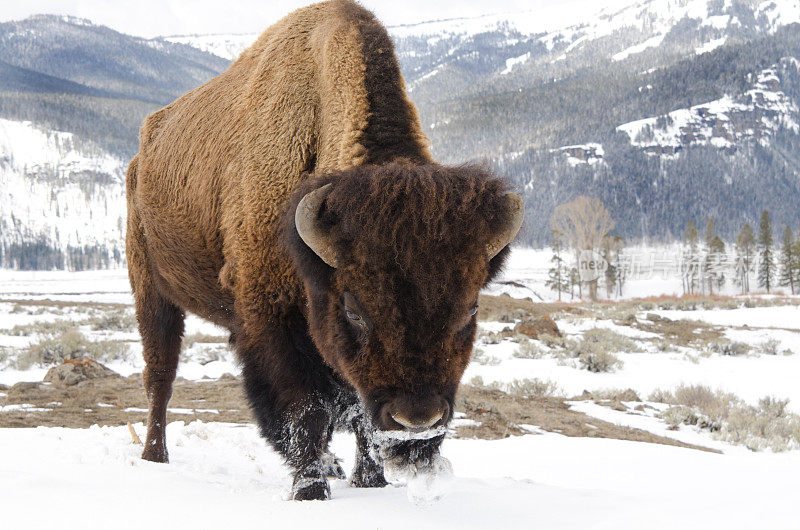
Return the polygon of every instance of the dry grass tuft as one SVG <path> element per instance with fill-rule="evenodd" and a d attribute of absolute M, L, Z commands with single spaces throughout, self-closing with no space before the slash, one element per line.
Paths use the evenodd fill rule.
<path fill-rule="evenodd" d="M 728 356 L 744 356 L 749 354 L 751 350 L 751 346 L 746 343 L 735 341 L 723 341 L 719 342 L 714 342 L 709 344 L 708 348 L 710 352 Z"/>
<path fill-rule="evenodd" d="M 623 366 L 623 362 L 613 354 L 603 351 L 597 352 L 583 352 L 578 358 L 582 368 L 594 373 L 611 372 Z"/>
<path fill-rule="evenodd" d="M 195 344 L 202 343 L 213 344 L 228 343 L 228 337 L 222 336 L 209 335 L 209 334 L 196 333 L 184 336 L 182 340 L 182 349 L 186 350 L 192 348 Z"/>
<path fill-rule="evenodd" d="M 17 357 L 15 364 L 18 369 L 24 370 L 36 365 L 45 366 L 63 363 L 64 361 L 85 356 L 100 362 L 106 362 L 128 358 L 130 352 L 126 343 L 119 341 L 89 341 L 82 333 L 75 329 L 69 329 L 58 334 L 46 336 L 38 341 L 33 343 Z"/>
<path fill-rule="evenodd" d="M 76 328 L 77 324 L 71 321 L 65 320 L 56 320 L 54 321 L 39 321 L 23 325 L 17 325 L 10 329 L 2 332 L 3 335 L 20 336 L 32 336 L 36 335 L 45 336 L 50 336 L 72 330 Z"/>
<path fill-rule="evenodd" d="M 720 391 L 714 391 L 707 387 L 698 385 L 690 386 L 682 385 L 673 392 L 658 390 L 649 396 L 649 400 L 668 404 L 672 406 L 660 415 L 670 425 L 692 425 L 711 432 L 714 438 L 738 445 L 743 445 L 754 451 L 764 450 L 783 451 L 800 448 L 800 416 L 787 411 L 787 400 L 780 400 L 770 397 L 764 398 L 755 406 L 747 404 L 733 394 Z"/>
<path fill-rule="evenodd" d="M 501 361 L 499 358 L 486 354 L 485 351 L 479 348 L 475 347 L 472 353 L 471 361 L 481 365 L 488 366 L 495 366 L 499 365 Z"/>
<path fill-rule="evenodd" d="M 541 349 L 536 343 L 526 339 L 527 340 L 520 340 L 516 349 L 513 354 L 513 357 L 525 359 L 539 359 L 546 355 L 546 352 Z"/>
<path fill-rule="evenodd" d="M 565 394 L 558 384 L 548 379 L 544 380 L 536 378 L 515 379 L 509 383 L 502 383 L 495 381 L 489 384 L 484 383 L 483 377 L 475 376 L 469 382 L 470 385 L 479 389 L 500 391 L 513 396 L 563 397 Z"/>
<path fill-rule="evenodd" d="M 133 313 L 122 309 L 117 309 L 102 313 L 102 315 L 90 317 L 86 322 L 94 330 L 129 332 L 135 331 L 137 326 L 136 316 Z"/>
<path fill-rule="evenodd" d="M 583 333 L 583 343 L 586 344 L 598 345 L 595 347 L 604 349 L 605 351 L 634 353 L 644 351 L 636 342 L 621 334 L 608 329 L 600 328 L 594 328 Z"/>
<path fill-rule="evenodd" d="M 584 393 L 584 396 L 596 400 L 602 400 L 620 402 L 624 401 L 631 402 L 638 402 L 642 401 L 637 392 L 632 389 L 617 389 L 612 388 L 608 389 L 602 389 Z"/>

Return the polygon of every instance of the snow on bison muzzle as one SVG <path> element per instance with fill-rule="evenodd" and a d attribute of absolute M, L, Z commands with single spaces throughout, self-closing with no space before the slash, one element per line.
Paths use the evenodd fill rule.
<path fill-rule="evenodd" d="M 326 499 L 330 494 L 327 477 L 346 477 L 327 447 L 335 428 L 355 432 L 358 456 L 349 482 L 358 488 L 387 485 L 383 470 L 412 484 L 430 485 L 429 477 L 450 468 L 437 452 L 453 414 L 454 396 L 473 349 L 479 290 L 498 273 L 523 219 L 522 200 L 499 178 L 478 166 L 446 167 L 433 162 L 413 104 L 409 101 L 388 34 L 369 12 L 349 0 L 335 0 L 300 9 L 267 30 L 227 71 L 147 118 L 140 132 L 140 149 L 128 169 L 127 258 L 146 364 L 144 383 L 150 404 L 144 459 L 167 463 L 166 412 L 178 363 L 186 310 L 229 329 L 251 407 L 262 434 L 295 472 L 292 499 Z"/>

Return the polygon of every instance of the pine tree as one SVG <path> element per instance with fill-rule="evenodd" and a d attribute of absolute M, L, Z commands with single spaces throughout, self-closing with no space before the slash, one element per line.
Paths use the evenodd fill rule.
<path fill-rule="evenodd" d="M 709 294 L 713 294 L 714 286 L 716 280 L 714 271 L 716 267 L 717 257 L 715 253 L 714 246 L 717 239 L 719 239 L 715 231 L 715 222 L 714 218 L 709 218 L 704 230 L 704 247 L 705 255 L 702 261 L 702 287 L 704 292 L 708 289 Z"/>
<path fill-rule="evenodd" d="M 690 220 L 684 233 L 683 240 L 686 246 L 684 253 L 684 269 L 683 273 L 684 293 L 689 294 L 693 294 L 696 289 L 699 277 L 699 255 L 698 250 L 699 234 L 695 222 Z"/>
<path fill-rule="evenodd" d="M 799 236 L 793 244 L 792 251 L 792 267 L 793 277 L 797 292 L 800 292 L 800 230 L 797 231 Z"/>
<path fill-rule="evenodd" d="M 562 292 L 567 291 L 570 287 L 570 279 L 562 257 L 561 257 L 564 250 L 562 233 L 557 230 L 552 230 L 551 235 L 553 254 L 551 260 L 552 266 L 548 272 L 548 279 L 546 283 L 547 286 L 558 293 L 558 300 L 562 301 Z"/>
<path fill-rule="evenodd" d="M 737 282 L 741 287 L 743 293 L 748 293 L 750 290 L 749 278 L 753 260 L 753 256 L 755 244 L 755 236 L 752 228 L 747 222 L 738 235 L 736 244 L 737 258 Z"/>
<path fill-rule="evenodd" d="M 759 286 L 765 289 L 769 293 L 774 285 L 775 277 L 775 265 L 773 255 L 773 236 L 770 216 L 768 211 L 764 210 L 761 215 L 758 241 L 760 262 L 759 265 L 758 276 Z"/>
<path fill-rule="evenodd" d="M 794 263 L 795 262 L 794 249 L 794 236 L 790 227 L 787 225 L 783 233 L 781 253 L 779 261 L 780 267 L 780 272 L 779 285 L 785 287 L 790 287 L 791 293 L 796 294 Z"/>
<path fill-rule="evenodd" d="M 708 218 L 704 231 L 704 241 L 707 248 L 711 246 L 712 241 L 716 235 L 715 226 L 715 218 Z"/>
<path fill-rule="evenodd" d="M 575 299 L 575 288 L 577 285 L 578 291 L 578 297 L 582 299 L 582 283 L 580 280 L 580 275 L 578 271 L 577 267 L 572 267 L 569 272 L 569 277 L 570 293 L 571 299 Z"/>
<path fill-rule="evenodd" d="M 725 253 L 726 247 L 724 242 L 718 235 L 714 235 L 709 244 L 708 251 L 706 258 L 705 264 L 708 280 L 709 293 L 712 294 L 715 286 L 718 291 L 724 286 L 726 279 L 724 271 Z"/>

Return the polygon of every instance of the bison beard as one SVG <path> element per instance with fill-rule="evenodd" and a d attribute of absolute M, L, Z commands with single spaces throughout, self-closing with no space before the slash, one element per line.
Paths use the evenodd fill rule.
<path fill-rule="evenodd" d="M 245 389 L 262 434 L 294 470 L 293 499 L 325 499 L 331 494 L 326 477 L 345 477 L 327 446 L 335 429 L 353 431 L 357 442 L 356 465 L 349 478 L 354 487 L 385 486 L 383 466 L 417 469 L 435 465 L 446 425 L 452 417 L 456 389 L 469 360 L 476 331 L 475 311 L 479 290 L 498 273 L 522 220 L 521 200 L 489 171 L 476 166 L 443 167 L 432 160 L 413 105 L 407 98 L 388 34 L 369 12 L 349 0 L 335 0 L 300 9 L 266 31 L 226 72 L 147 118 L 140 134 L 140 150 L 129 166 L 127 258 L 145 360 L 144 384 L 150 403 L 145 460 L 167 462 L 166 411 L 178 362 L 185 310 L 231 330 L 231 343 L 242 367 Z"/>

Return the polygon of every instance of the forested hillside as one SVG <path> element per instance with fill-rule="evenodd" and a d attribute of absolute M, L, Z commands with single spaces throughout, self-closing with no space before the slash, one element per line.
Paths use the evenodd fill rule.
<path fill-rule="evenodd" d="M 145 116 L 227 68 L 228 61 L 186 45 L 136 38 L 76 18 L 45 15 L 0 25 L 0 267 L 35 269 L 69 268 L 80 269 L 123 265 L 125 220 L 124 177 L 126 165 L 138 148 L 138 129 Z"/>
<path fill-rule="evenodd" d="M 529 213 L 522 239 L 533 246 L 549 241 L 549 219 L 554 207 L 582 193 L 601 198 L 615 215 L 620 235 L 628 239 L 670 238 L 679 235 L 688 220 L 717 217 L 717 226 L 727 238 L 746 220 L 753 222 L 764 207 L 773 210 L 777 225 L 800 225 L 800 139 L 798 135 L 800 12 L 799 2 L 707 1 L 649 0 L 617 12 L 603 14 L 591 23 L 542 34 L 525 35 L 515 29 L 513 17 L 494 28 L 436 38 L 428 34 L 399 35 L 396 39 L 403 70 L 438 157 L 450 163 L 482 158 L 511 178 L 525 192 Z M 704 124 L 674 121 L 699 112 Z M 640 124 L 633 137 L 627 133 Z"/>
<path fill-rule="evenodd" d="M 679 235 L 688 220 L 714 217 L 720 234 L 730 239 L 746 220 L 753 223 L 764 208 L 771 210 L 776 227 L 800 225 L 800 111 L 800 0 L 633 0 L 625 9 L 602 11 L 574 26 L 547 26 L 535 10 L 390 28 L 411 97 L 415 102 L 437 158 L 445 163 L 484 162 L 510 178 L 526 198 L 528 215 L 519 241 L 533 246 L 549 242 L 550 218 L 555 206 L 582 194 L 600 198 L 616 218 L 618 234 L 628 240 L 671 239 Z M 0 140 L 0 180 L 0 266 L 35 268 L 103 266 L 123 262 L 124 203 L 122 185 L 125 165 L 137 148 L 137 130 L 144 116 L 222 71 L 256 35 L 176 36 L 148 40 L 126 35 L 84 20 L 46 15 L 0 25 Z M 103 196 L 119 228 L 109 232 L 78 221 L 97 196 Z M 14 136 L 21 130 L 41 132 L 33 144 L 51 146 L 34 153 Z M 65 208 L 65 195 L 81 190 L 80 207 Z M 69 239 L 63 235 L 63 225 L 73 227 Z"/>

